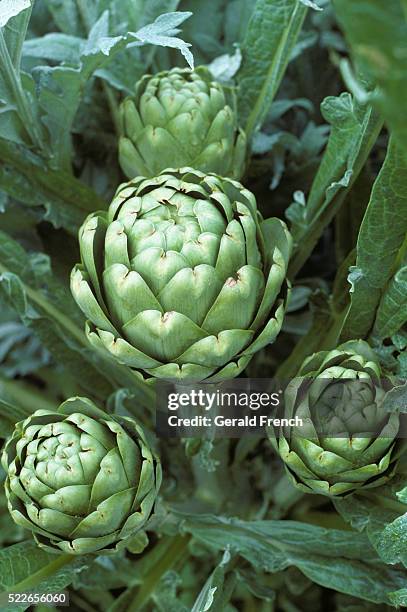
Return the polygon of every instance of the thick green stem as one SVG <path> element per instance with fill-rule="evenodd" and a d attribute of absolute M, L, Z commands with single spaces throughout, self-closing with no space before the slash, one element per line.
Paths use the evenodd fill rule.
<path fill-rule="evenodd" d="M 71 593 L 70 594 L 70 605 L 75 604 L 77 608 L 84 611 L 85 612 L 94 612 L 95 608 L 82 597 L 80 597 L 77 593 L 73 592 Z"/>
<path fill-rule="evenodd" d="M 334 348 L 338 345 L 339 339 L 348 308 L 347 306 L 341 313 L 336 314 L 332 308 L 328 311 L 314 313 L 314 321 L 309 331 L 299 340 L 290 354 L 285 361 L 280 364 L 276 373 L 276 377 L 284 380 L 288 380 L 296 376 L 305 358 L 312 353 L 324 350 L 330 350 Z"/>
<path fill-rule="evenodd" d="M 273 495 L 278 501 L 278 507 L 282 509 L 286 513 L 294 506 L 299 503 L 302 497 L 303 497 L 303 493 L 294 487 L 290 482 L 286 474 L 284 472 L 276 483 L 274 488 Z"/>
<path fill-rule="evenodd" d="M 172 542 L 165 554 L 155 566 L 153 570 L 148 575 L 141 586 L 136 597 L 126 612 L 140 612 L 142 608 L 148 600 L 154 591 L 163 575 L 181 558 L 185 551 L 190 540 L 190 536 L 183 536 L 179 535 L 174 537 Z"/>
<path fill-rule="evenodd" d="M 104 80 L 102 83 L 103 88 L 109 107 L 114 126 L 117 137 L 120 135 L 120 122 L 119 111 L 117 101 L 115 96 L 113 92 L 107 83 Z"/>
<path fill-rule="evenodd" d="M 8 380 L 0 376 L 0 388 L 1 394 L 8 398 L 19 407 L 23 408 L 27 415 L 31 414 L 38 409 L 45 409 L 55 411 L 58 406 L 43 393 L 39 393 L 34 389 L 19 381 L 13 380 Z"/>

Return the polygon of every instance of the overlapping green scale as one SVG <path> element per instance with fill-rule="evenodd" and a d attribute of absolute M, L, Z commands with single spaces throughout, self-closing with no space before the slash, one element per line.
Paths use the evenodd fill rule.
<path fill-rule="evenodd" d="M 176 68 L 152 76 L 147 74 L 137 83 L 134 96 L 127 97 L 120 106 L 121 134 L 119 145 L 119 160 L 124 173 L 131 179 L 136 176 L 154 177 L 167 167 L 178 167 L 191 166 L 206 173 L 212 172 L 238 179 L 243 175 L 246 153 L 246 138 L 243 131 L 237 125 L 233 92 L 213 81 L 208 70 L 201 67 L 194 71 Z"/>
<path fill-rule="evenodd" d="M 122 363 L 158 378 L 215 381 L 236 376 L 244 369 L 255 352 L 273 341 L 281 329 L 289 292 L 286 275 L 291 248 L 291 237 L 284 223 L 275 217 L 264 221 L 259 214 L 254 196 L 239 183 L 214 175 L 206 175 L 190 168 L 167 170 L 152 179 L 138 178 L 119 187 L 108 212 L 93 213 L 80 229 L 81 264 L 72 271 L 71 288 L 76 301 L 89 320 L 87 333 L 92 344 L 107 351 Z"/>
<path fill-rule="evenodd" d="M 350 341 L 333 350 L 317 352 L 305 360 L 296 378 L 288 384 L 284 396 L 284 405 L 280 416 L 290 419 L 299 416 L 303 421 L 303 426 L 268 428 L 270 440 L 284 462 L 291 480 L 296 487 L 305 492 L 322 494 L 333 497 L 351 494 L 361 488 L 369 488 L 383 485 L 393 476 L 399 458 L 406 448 L 405 442 L 400 435 L 400 414 L 385 410 L 385 397 L 391 386 L 390 381 L 383 377 L 377 357 L 365 341 Z"/>
<path fill-rule="evenodd" d="M 17 524 L 32 531 L 39 545 L 52 552 L 62 552 L 70 554 L 106 553 L 115 551 L 136 535 L 145 525 L 151 514 L 161 481 L 161 468 L 138 424 L 132 419 L 107 415 L 86 398 L 72 398 L 63 403 L 57 411 L 39 410 L 24 421 L 16 424 L 14 432 L 4 448 L 2 463 L 7 475 L 5 486 L 10 513 Z"/>

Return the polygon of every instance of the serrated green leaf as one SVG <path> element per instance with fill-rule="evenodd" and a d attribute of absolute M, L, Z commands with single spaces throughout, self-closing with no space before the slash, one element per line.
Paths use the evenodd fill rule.
<path fill-rule="evenodd" d="M 231 555 L 226 549 L 220 562 L 207 579 L 192 607 L 190 612 L 208 612 L 211 610 L 215 611 L 224 609 L 220 605 L 227 567 L 231 559 Z"/>
<path fill-rule="evenodd" d="M 189 49 L 191 45 L 178 38 L 174 35 L 179 33 L 178 26 L 191 16 L 191 12 L 175 12 L 161 15 L 151 24 L 145 26 L 136 32 L 130 33 L 135 39 L 145 43 L 178 49 L 184 57 L 191 69 L 195 68 L 193 56 Z"/>
<path fill-rule="evenodd" d="M 372 335 L 380 339 L 389 338 L 398 332 L 407 321 L 407 265 L 398 270 L 385 289 L 378 307 L 377 313 Z"/>
<path fill-rule="evenodd" d="M 391 139 L 385 161 L 373 188 L 370 201 L 362 222 L 358 238 L 356 265 L 351 270 L 349 281 L 352 285 L 351 294 L 351 304 L 345 320 L 341 336 L 342 341 L 354 338 L 366 338 L 372 328 L 382 294 L 393 273 L 399 252 L 404 242 L 407 230 L 407 154 Z"/>
<path fill-rule="evenodd" d="M 356 495 L 351 498 L 335 499 L 335 506 L 337 510 L 354 528 L 367 534 L 372 544 L 383 562 L 390 565 L 401 564 L 407 567 L 407 556 L 405 543 L 407 536 L 407 505 L 406 500 L 398 491 L 406 480 L 401 473 L 394 482 L 378 489 L 376 495 L 370 496 Z"/>
<path fill-rule="evenodd" d="M 312 581 L 325 587 L 377 603 L 390 603 L 390 593 L 402 588 L 405 582 L 405 574 L 399 570 L 377 565 L 377 558 L 366 537 L 357 533 L 324 528 L 293 521 L 243 521 L 236 519 L 210 515 L 183 515 L 183 528 L 204 543 L 218 550 L 224 550 L 230 547 L 231 552 L 239 554 L 251 564 L 255 569 L 270 572 L 280 571 L 290 566 L 295 566 Z"/>
<path fill-rule="evenodd" d="M 321 107 L 324 118 L 332 127 L 327 147 L 312 185 L 306 206 L 295 203 L 287 210 L 287 217 L 291 220 L 295 246 L 295 250 L 289 266 L 289 274 L 293 277 L 298 273 L 313 250 L 324 229 L 331 221 L 342 205 L 348 192 L 357 178 L 376 140 L 382 126 L 382 121 L 369 105 L 362 105 L 355 101 L 349 93 L 344 93 L 337 97 L 329 97 L 324 100 Z"/>
<path fill-rule="evenodd" d="M 89 21 L 89 33 L 86 40 L 60 35 L 64 44 L 69 43 L 70 58 L 63 58 L 64 62 L 75 60 L 73 66 L 42 66 L 36 69 L 37 87 L 37 100 L 42 112 L 42 121 L 48 129 L 53 157 L 53 164 L 67 171 L 71 168 L 72 148 L 71 137 L 72 125 L 82 98 L 82 94 L 86 84 L 96 70 L 102 70 L 119 52 L 124 50 L 128 44 L 140 44 L 139 41 L 152 44 L 178 48 L 184 55 L 192 66 L 193 60 L 187 44 L 173 36 L 178 32 L 175 28 L 191 14 L 189 13 L 171 13 L 158 17 L 154 23 L 146 26 L 137 32 L 119 36 L 109 36 L 109 11 L 105 10 L 96 21 Z M 29 41 L 26 46 L 29 52 L 34 47 L 34 43 Z M 54 34 L 50 43 L 58 42 L 58 38 Z M 45 45 L 44 50 L 45 57 L 51 52 Z M 79 57 L 74 56 L 79 53 Z"/>
<path fill-rule="evenodd" d="M 297 39 L 307 12 L 307 8 L 297 0 L 257 0 L 247 28 L 247 32 L 242 45 L 242 53 L 243 59 L 241 68 L 238 74 L 238 104 L 239 120 L 249 138 L 262 124 L 271 106 L 291 57 L 291 53 Z"/>
<path fill-rule="evenodd" d="M 78 64 L 80 59 L 80 54 L 85 40 L 78 37 L 56 32 L 54 32 L 38 38 L 34 38 L 24 41 L 23 50 L 23 56 L 29 57 L 57 62 L 67 62 L 73 64 Z"/>

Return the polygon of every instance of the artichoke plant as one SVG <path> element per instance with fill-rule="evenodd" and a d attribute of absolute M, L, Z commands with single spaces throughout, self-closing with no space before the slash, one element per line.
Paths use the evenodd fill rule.
<path fill-rule="evenodd" d="M 108 211 L 90 215 L 80 230 L 81 264 L 72 271 L 71 288 L 76 301 L 89 320 L 87 332 L 92 344 L 108 351 L 121 363 L 156 377 L 169 380 L 208 381 L 213 382 L 237 376 L 247 365 L 254 353 L 275 339 L 281 328 L 288 298 L 286 274 L 291 245 L 291 237 L 284 223 L 276 218 L 261 220 L 253 194 L 234 181 L 186 168 L 178 170 L 167 170 L 154 179 L 137 178 L 119 187 Z"/>
<path fill-rule="evenodd" d="M 120 110 L 121 136 L 119 143 L 119 160 L 124 173 L 131 179 L 138 175 L 149 177 L 155 176 L 168 167 L 190 166 L 205 173 L 214 172 L 221 175 L 239 179 L 243 174 L 246 152 L 246 138 L 244 132 L 238 128 L 233 93 L 212 80 L 208 70 L 201 67 L 193 71 L 177 68 L 154 75 L 146 75 L 137 83 L 134 96 L 128 97 L 122 102 Z"/>
<path fill-rule="evenodd" d="M 398 436 L 400 428 L 400 415 L 395 412 L 387 412 L 384 408 L 384 401 L 391 382 L 383 377 L 377 358 L 367 343 L 363 341 L 350 341 L 333 350 L 318 352 L 305 360 L 296 378 L 288 384 L 285 392 L 283 414 L 284 418 L 293 418 L 297 416 L 303 420 L 303 426 L 268 428 L 270 440 L 284 462 L 291 480 L 301 491 L 331 496 L 341 496 L 352 493 L 361 488 L 375 487 L 383 484 L 393 476 L 404 443 Z"/>
<path fill-rule="evenodd" d="M 2 463 L 7 475 L 5 487 L 10 513 L 17 524 L 32 531 L 39 545 L 48 550 L 73 554 L 115 551 L 125 545 L 144 527 L 151 514 L 161 480 L 161 468 L 138 424 L 126 417 L 114 417 L 102 411 L 86 398 L 72 398 L 63 403 L 57 411 L 38 410 L 25 420 L 18 423 L 3 452 Z"/>

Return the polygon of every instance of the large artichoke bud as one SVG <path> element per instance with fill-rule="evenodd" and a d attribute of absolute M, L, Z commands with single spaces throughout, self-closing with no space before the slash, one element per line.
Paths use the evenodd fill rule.
<path fill-rule="evenodd" d="M 244 369 L 255 352 L 274 340 L 281 328 L 286 306 L 288 288 L 285 280 L 291 245 L 291 237 L 284 223 L 275 218 L 262 221 L 253 194 L 234 181 L 185 168 L 178 170 L 167 170 L 154 179 L 137 178 L 119 188 L 107 213 L 101 212 L 90 215 L 80 230 L 80 244 L 82 263 L 73 270 L 71 288 L 76 301 L 89 320 L 88 337 L 95 346 L 106 349 L 123 364 L 167 380 L 216 381 L 234 377 Z"/>
<path fill-rule="evenodd" d="M 168 167 L 178 167 L 189 166 L 206 173 L 212 172 L 238 179 L 243 175 L 246 152 L 246 138 L 242 130 L 238 128 L 233 92 L 212 81 L 208 70 L 202 67 L 194 71 L 176 68 L 153 76 L 147 74 L 137 83 L 134 96 L 124 99 L 120 109 L 122 135 L 119 144 L 119 160 L 124 173 L 131 179 L 138 175 L 148 177 L 155 176 Z"/>
<path fill-rule="evenodd" d="M 3 450 L 2 464 L 7 474 L 5 485 L 10 513 L 17 524 L 31 530 L 40 546 L 50 551 L 77 554 L 114 551 L 129 542 L 145 525 L 151 514 L 161 480 L 161 467 L 152 452 L 140 427 L 131 419 L 124 417 L 114 417 L 102 411 L 86 398 L 72 398 L 63 403 L 57 411 L 39 410 L 25 420 L 16 424 L 14 432 Z"/>
<path fill-rule="evenodd" d="M 339 346 L 336 350 L 318 352 L 305 360 L 296 378 L 287 387 L 284 398 L 283 418 L 301 417 L 304 427 L 283 427 L 268 430 L 271 441 L 283 460 L 293 483 L 304 492 L 335 496 L 349 494 L 362 487 L 374 487 L 384 484 L 394 473 L 397 460 L 405 447 L 403 441 L 397 438 L 400 427 L 400 415 L 385 411 L 383 404 L 387 390 L 391 388 L 390 381 L 383 378 L 376 356 L 365 341 L 352 341 Z"/>

